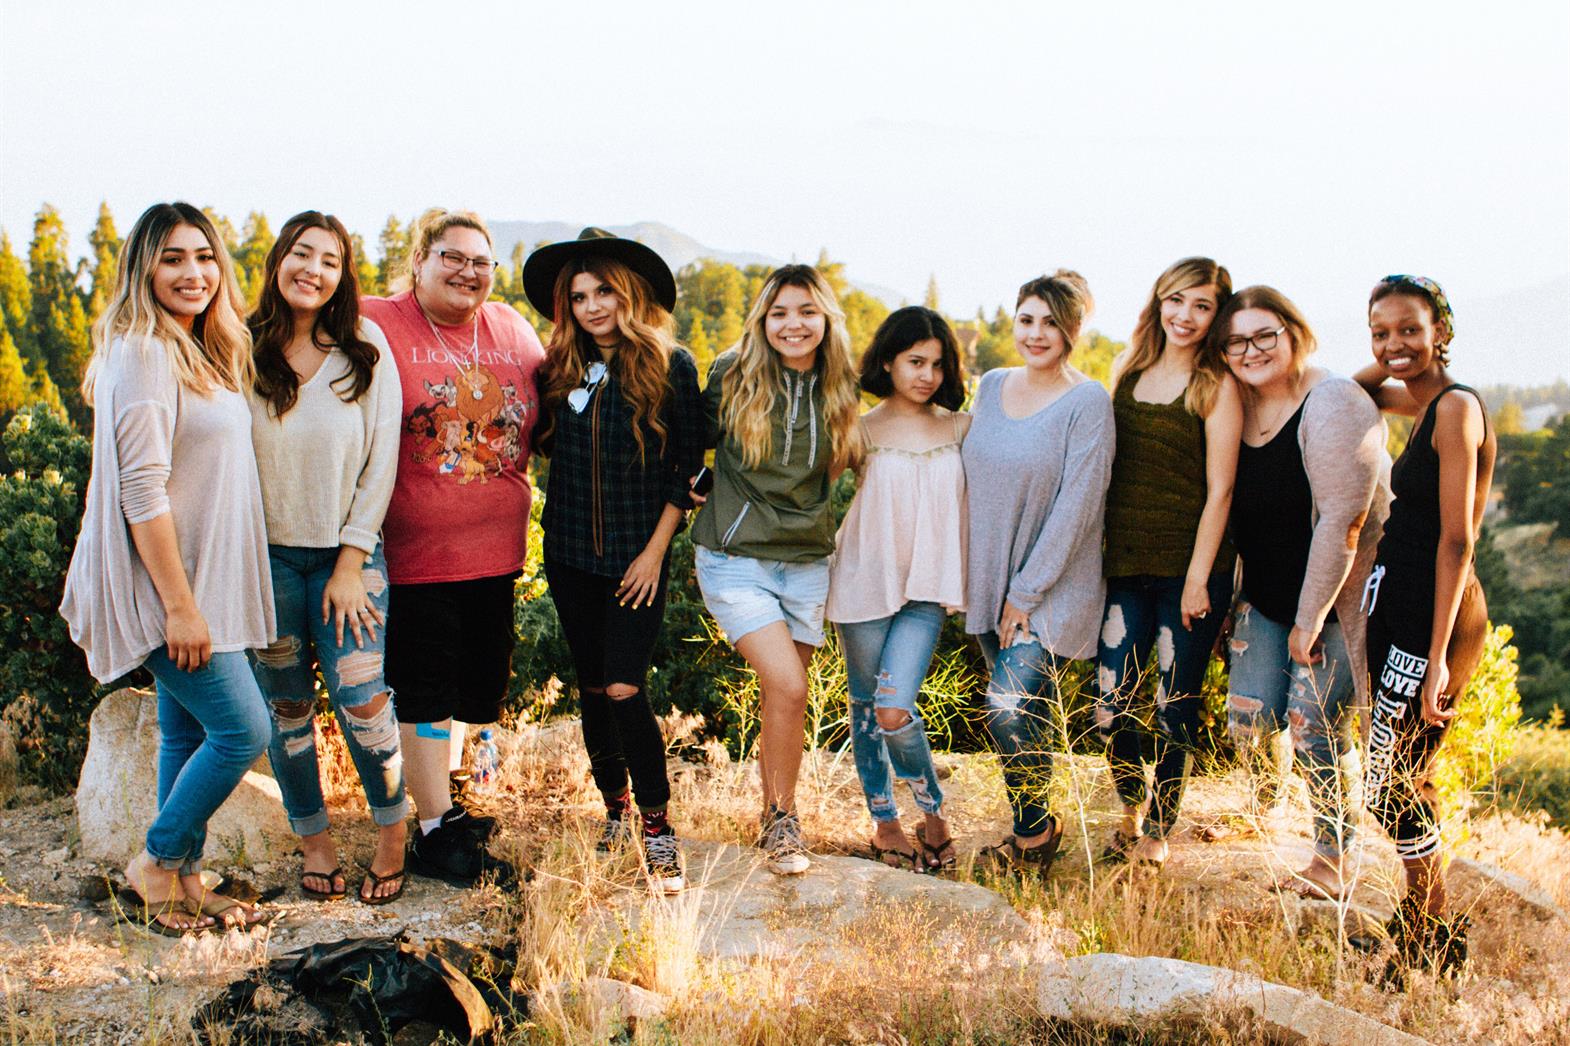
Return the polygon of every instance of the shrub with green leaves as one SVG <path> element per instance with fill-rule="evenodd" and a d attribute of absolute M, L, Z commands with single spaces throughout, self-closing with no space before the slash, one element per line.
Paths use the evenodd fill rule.
<path fill-rule="evenodd" d="M 2 436 L 4 452 L 15 471 L 0 479 L 0 709 L 17 737 L 25 777 L 52 789 L 73 788 L 86 745 L 87 721 L 100 693 L 58 612 L 65 576 L 82 517 L 90 458 L 90 442 L 76 432 L 62 414 L 40 403 L 24 408 L 13 417 Z"/>

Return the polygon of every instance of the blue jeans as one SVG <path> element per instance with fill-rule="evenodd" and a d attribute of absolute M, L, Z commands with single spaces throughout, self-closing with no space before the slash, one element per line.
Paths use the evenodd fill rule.
<path fill-rule="evenodd" d="M 1228 731 L 1239 751 L 1249 757 L 1250 770 L 1257 775 L 1257 794 L 1263 806 L 1273 803 L 1280 770 L 1265 756 L 1277 735 L 1290 726 L 1295 761 L 1308 784 L 1313 807 L 1316 854 L 1336 861 L 1352 843 L 1355 823 L 1351 815 L 1353 784 L 1346 758 L 1352 747 L 1349 710 L 1355 691 L 1352 669 L 1340 624 L 1331 622 L 1322 630 L 1323 662 L 1307 667 L 1291 661 L 1288 646 L 1291 626 L 1275 622 L 1245 602 L 1238 607 L 1230 645 L 1231 663 L 1228 703 Z"/>
<path fill-rule="evenodd" d="M 1147 836 L 1163 840 L 1175 825 L 1199 736 L 1202 684 L 1214 643 L 1231 600 L 1231 572 L 1215 572 L 1208 581 L 1209 614 L 1186 629 L 1182 625 L 1181 598 L 1185 578 L 1142 575 L 1108 578 L 1105 611 L 1097 656 L 1098 702 L 1096 712 L 1097 728 L 1108 748 L 1108 759 L 1117 793 L 1125 806 L 1138 807 L 1151 799 L 1143 830 Z M 1157 661 L 1154 730 L 1146 726 L 1134 708 L 1152 651 Z M 1147 756 L 1154 765 L 1153 785 L 1147 786 L 1144 767 Z"/>
<path fill-rule="evenodd" d="M 986 696 L 986 727 L 1002 764 L 1005 785 L 1013 817 L 1013 832 L 1016 837 L 1033 837 L 1047 831 L 1052 818 L 1047 801 L 1053 766 L 1052 754 L 1047 745 L 1049 724 L 1063 722 L 1059 681 L 1066 661 L 1047 651 L 1039 642 L 1017 642 L 1001 650 L 995 631 L 977 635 L 991 674 Z"/>
<path fill-rule="evenodd" d="M 323 592 L 337 562 L 339 548 L 304 548 L 269 545 L 278 634 L 276 643 L 250 654 L 257 681 L 273 710 L 273 725 L 269 756 L 293 830 L 301 836 L 318 834 L 330 827 L 319 777 L 315 721 L 316 685 L 315 666 L 319 664 L 335 717 L 364 788 L 372 818 L 378 826 L 394 825 L 407 817 L 409 809 L 405 794 L 398 724 L 391 699 L 377 712 L 363 718 L 352 712 L 389 690 L 383 676 L 386 628 L 378 626 L 374 640 L 362 629 L 364 647 L 357 646 L 346 621 L 343 645 L 338 645 L 333 621 L 322 621 Z M 385 563 L 380 547 L 365 563 L 361 575 L 371 602 L 385 617 L 389 603 Z"/>
<path fill-rule="evenodd" d="M 208 822 L 266 748 L 271 732 L 267 708 L 243 652 L 216 653 L 199 671 L 187 672 L 176 667 L 162 646 L 151 653 L 144 663 L 156 680 L 160 734 L 157 773 L 158 812 L 146 835 L 146 849 L 160 867 L 191 875 L 200 869 Z"/>
<path fill-rule="evenodd" d="M 856 765 L 871 816 L 877 822 L 895 821 L 899 817 L 891 785 L 891 774 L 908 784 L 917 807 L 927 814 L 939 815 L 943 799 L 923 721 L 917 713 L 917 699 L 943 625 L 944 611 L 937 603 L 907 602 L 891 617 L 863 622 L 837 624 L 847 673 L 850 733 Z M 887 730 L 878 725 L 877 709 L 899 709 L 909 714 L 910 720 L 896 730 Z"/>

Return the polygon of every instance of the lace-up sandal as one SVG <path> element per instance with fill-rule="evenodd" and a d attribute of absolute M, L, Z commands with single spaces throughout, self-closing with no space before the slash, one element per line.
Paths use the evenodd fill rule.
<path fill-rule="evenodd" d="M 1053 826 L 1052 830 L 1042 843 L 1030 848 L 1020 847 L 1015 836 L 1011 835 L 995 845 L 982 848 L 977 855 L 996 871 L 1018 874 L 1031 874 L 1045 878 L 1061 844 L 1063 830 L 1060 818 L 1050 814 Z"/>

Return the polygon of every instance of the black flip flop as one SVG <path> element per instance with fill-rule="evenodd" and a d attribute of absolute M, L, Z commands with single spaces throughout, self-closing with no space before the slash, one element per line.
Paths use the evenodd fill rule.
<path fill-rule="evenodd" d="M 380 876 L 367 866 L 365 876 L 356 892 L 356 897 L 364 904 L 375 906 L 385 905 L 399 899 L 402 895 L 407 883 L 406 867 L 401 867 L 396 871 Z M 365 883 L 369 882 L 374 890 L 383 884 L 398 880 L 397 889 L 388 895 L 366 897 L 364 890 Z"/>
<path fill-rule="evenodd" d="M 925 824 L 917 826 L 916 835 L 924 855 L 924 861 L 930 873 L 939 873 L 953 869 L 957 863 L 957 851 L 952 835 L 942 843 L 937 845 L 929 844 L 925 838 Z"/>
<path fill-rule="evenodd" d="M 299 882 L 301 891 L 307 898 L 318 901 L 334 901 L 341 900 L 346 896 L 347 887 L 343 890 L 330 889 L 326 891 L 317 890 L 307 886 L 305 881 L 309 878 L 325 880 L 331 885 L 334 880 L 345 877 L 341 866 L 336 866 L 332 871 L 324 873 L 303 871 Z"/>

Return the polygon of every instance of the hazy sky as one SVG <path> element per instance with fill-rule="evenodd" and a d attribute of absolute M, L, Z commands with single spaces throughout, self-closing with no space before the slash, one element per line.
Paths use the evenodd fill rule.
<path fill-rule="evenodd" d="M 177 197 L 216 207 L 238 222 L 258 208 L 275 224 L 308 206 L 336 212 L 372 242 L 389 212 L 406 217 L 431 204 L 472 207 L 488 217 L 607 224 L 661 220 L 713 247 L 812 260 L 824 245 L 857 277 L 919 296 L 936 273 L 946 310 L 961 315 L 1007 303 L 1025 278 L 1064 264 L 1085 273 L 1099 299 L 1093 326 L 1124 337 L 1159 270 L 1183 254 L 1209 253 L 1229 266 L 1237 283 L 1271 282 L 1298 301 L 1324 335 L 1326 362 L 1348 368 L 1367 356 L 1361 326 L 1368 287 L 1387 271 L 1421 271 L 1444 283 L 1458 315 L 1457 369 L 1467 379 L 1535 382 L 1570 373 L 1570 6 L 1562 2 L 1426 3 L 899 3 L 689 4 L 355 3 L 120 3 L 0 0 L 0 223 L 23 250 L 36 208 L 46 199 L 63 210 L 79 254 L 100 200 L 108 199 L 123 232 L 149 202 Z"/>

